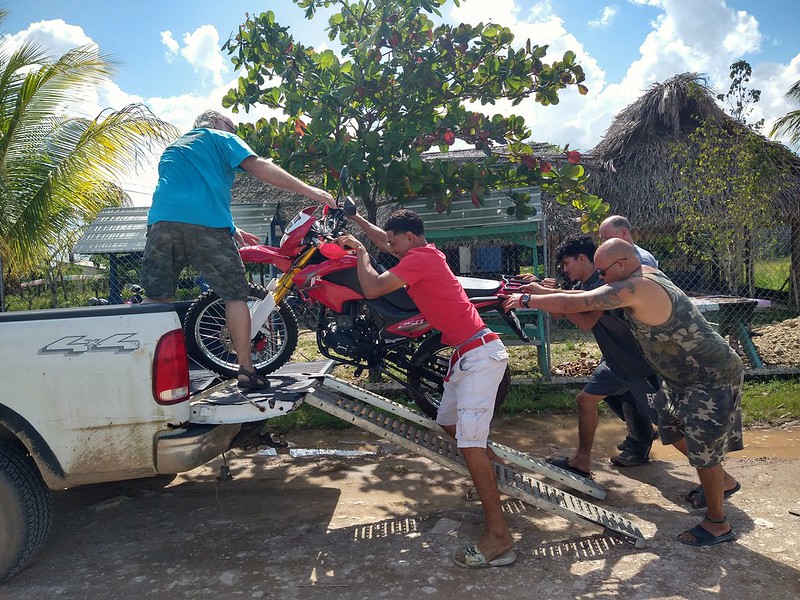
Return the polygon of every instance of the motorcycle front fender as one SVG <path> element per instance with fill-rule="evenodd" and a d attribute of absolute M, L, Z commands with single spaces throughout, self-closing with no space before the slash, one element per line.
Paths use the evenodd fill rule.
<path fill-rule="evenodd" d="M 288 271 L 291 267 L 293 262 L 293 258 L 286 256 L 280 252 L 278 248 L 264 245 L 257 245 L 253 246 L 245 246 L 239 249 L 239 253 L 244 263 L 266 264 L 275 266 L 279 271 L 284 272 Z"/>
<path fill-rule="evenodd" d="M 250 338 L 253 339 L 259 331 L 262 325 L 276 307 L 274 295 L 272 291 L 269 291 L 265 298 L 254 303 L 251 307 L 251 327 Z"/>

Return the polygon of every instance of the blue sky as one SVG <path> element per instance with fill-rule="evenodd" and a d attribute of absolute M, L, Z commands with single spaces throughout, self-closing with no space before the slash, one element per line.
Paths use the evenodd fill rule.
<path fill-rule="evenodd" d="M 755 109 L 753 120 L 764 116 L 768 126 L 776 118 L 797 107 L 787 102 L 783 95 L 800 76 L 800 40 L 795 29 L 800 20 L 800 0 L 464 0 L 459 9 L 448 3 L 443 9 L 443 19 L 453 22 L 493 21 L 510 27 L 521 45 L 528 37 L 535 43 L 550 44 L 550 58 L 572 49 L 587 73 L 588 96 L 566 93 L 559 106 L 543 108 L 531 102 L 512 109 L 532 126 L 535 139 L 587 150 L 597 143 L 616 114 L 636 99 L 648 86 L 678 73 L 693 71 L 707 74 L 711 86 L 721 93 L 727 90 L 729 64 L 743 57 L 753 65 L 752 87 L 762 89 L 762 99 Z M 76 110 L 92 117 L 105 107 L 119 108 L 131 102 L 145 102 L 159 116 L 186 130 L 196 114 L 209 107 L 219 108 L 221 98 L 237 78 L 220 47 L 244 20 L 245 14 L 273 10 L 281 24 L 288 25 L 297 39 L 307 44 L 328 45 L 325 20 L 305 21 L 302 11 L 289 0 L 262 2 L 235 0 L 175 0 L 171 2 L 98 0 L 47 0 L 0 2 L 9 13 L 1 28 L 9 47 L 30 36 L 57 55 L 78 44 L 95 43 L 118 63 L 117 74 L 95 95 L 87 97 Z M 512 112 L 511 107 L 500 104 L 485 112 Z M 268 112 L 233 117 L 250 122 Z"/>

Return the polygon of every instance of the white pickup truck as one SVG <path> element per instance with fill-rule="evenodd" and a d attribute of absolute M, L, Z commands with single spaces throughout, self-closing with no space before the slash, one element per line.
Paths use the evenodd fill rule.
<path fill-rule="evenodd" d="M 0 527 L 0 583 L 20 570 L 44 544 L 52 523 L 51 491 L 85 484 L 178 473 L 194 469 L 233 447 L 256 444 L 265 420 L 294 410 L 302 401 L 302 395 L 287 393 L 244 397 L 230 381 L 194 394 L 191 388 L 189 366 L 179 317 L 169 305 L 125 305 L 76 309 L 0 313 Z"/>

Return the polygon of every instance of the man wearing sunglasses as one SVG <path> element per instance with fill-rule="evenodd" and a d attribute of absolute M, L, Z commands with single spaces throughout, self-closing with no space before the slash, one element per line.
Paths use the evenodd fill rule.
<path fill-rule="evenodd" d="M 598 272 L 603 272 L 606 284 L 593 290 L 577 293 L 548 293 L 529 297 L 529 306 L 555 313 L 583 313 L 599 310 L 624 309 L 624 316 L 645 357 L 663 381 L 661 389 L 654 400 L 658 415 L 659 434 L 663 443 L 672 445 L 687 456 L 690 464 L 697 470 L 706 511 L 701 523 L 677 536 L 681 543 L 693 546 L 708 546 L 735 540 L 736 534 L 725 515 L 724 500 L 740 488 L 739 483 L 721 466 L 726 453 L 743 449 L 741 417 L 741 388 L 743 380 L 743 364 L 724 338 L 716 333 L 687 296 L 660 271 L 641 265 L 633 245 L 616 237 L 601 244 L 594 257 Z M 507 298 L 504 306 L 506 310 L 519 306 L 520 294 Z"/>
<path fill-rule="evenodd" d="M 621 309 L 607 311 L 599 310 L 590 312 L 560 315 L 571 321 L 584 331 L 591 330 L 602 354 L 602 359 L 588 382 L 575 398 L 578 411 L 578 448 L 574 458 L 564 457 L 550 460 L 555 465 L 575 472 L 583 476 L 591 476 L 591 454 L 595 432 L 599 423 L 598 406 L 604 400 L 616 415 L 625 421 L 628 435 L 618 447 L 622 454 L 611 458 L 611 462 L 621 467 L 630 467 L 647 464 L 654 436 L 652 421 L 656 420 L 655 410 L 648 404 L 648 397 L 656 393 L 660 385 L 653 369 L 645 359 L 621 313 Z M 566 238 L 556 249 L 556 260 L 565 277 L 574 285 L 572 293 L 596 288 L 602 285 L 605 272 L 597 270 L 594 261 L 596 246 L 594 241 L 589 235 L 574 235 Z M 540 284 L 533 282 L 522 286 L 522 291 L 533 293 L 556 293 L 555 280 L 547 279 Z M 524 295 L 520 302 L 526 304 Z"/>

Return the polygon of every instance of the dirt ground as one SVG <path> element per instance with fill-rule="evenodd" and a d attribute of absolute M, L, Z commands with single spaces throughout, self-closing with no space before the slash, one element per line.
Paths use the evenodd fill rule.
<path fill-rule="evenodd" d="M 618 424 L 603 422 L 612 429 L 595 456 L 595 478 L 608 492 L 607 500 L 597 503 L 633 519 L 647 536 L 647 548 L 638 550 L 594 530 L 506 498 L 504 504 L 520 558 L 512 567 L 464 570 L 452 565 L 450 557 L 478 537 L 483 521 L 479 503 L 464 499 L 468 480 L 357 429 L 309 433 L 288 439 L 297 447 L 371 451 L 375 455 L 294 457 L 239 453 L 230 458 L 233 481 L 217 482 L 220 459 L 171 481 L 137 481 L 85 487 L 56 493 L 56 525 L 47 546 L 24 571 L 0 588 L 2 600 L 186 598 L 367 599 L 447 598 L 558 599 L 689 599 L 724 598 L 785 600 L 800 598 L 800 470 L 799 460 L 764 457 L 730 458 L 726 465 L 743 486 L 728 502 L 729 516 L 740 536 L 738 542 L 698 550 L 679 544 L 674 536 L 699 521 L 703 513 L 691 510 L 682 497 L 696 484 L 693 472 L 678 456 L 662 449 L 648 466 L 617 470 L 606 459 L 621 430 Z M 576 431 L 562 425 L 543 432 L 522 419 L 496 425 L 491 438 L 542 457 L 569 451 Z"/>
<path fill-rule="evenodd" d="M 796 367 L 800 366 L 800 317 L 771 324 L 753 327 L 753 341 L 762 360 L 768 366 L 775 366 Z"/>

